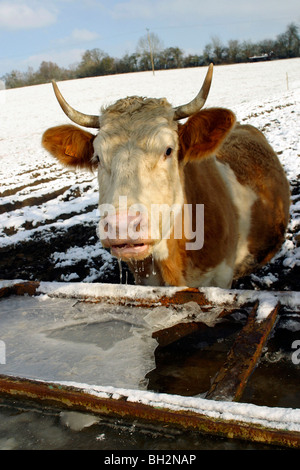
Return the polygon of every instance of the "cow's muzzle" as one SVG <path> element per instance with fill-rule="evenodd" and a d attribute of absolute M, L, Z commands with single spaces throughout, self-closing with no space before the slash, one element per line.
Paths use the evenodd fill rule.
<path fill-rule="evenodd" d="M 136 215 L 129 215 L 127 212 L 117 213 L 118 214 L 109 215 L 101 219 L 99 226 L 99 235 L 103 247 L 111 249 L 111 254 L 116 257 L 125 261 L 131 259 L 139 260 L 144 259 L 151 254 L 153 242 L 149 237 L 148 226 L 148 216 L 144 213 L 140 213 Z"/>

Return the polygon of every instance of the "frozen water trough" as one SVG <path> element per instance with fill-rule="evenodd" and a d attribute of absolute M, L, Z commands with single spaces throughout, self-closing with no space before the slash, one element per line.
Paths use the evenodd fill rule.
<path fill-rule="evenodd" d="M 244 400 L 249 382 L 280 322 L 292 326 L 294 351 L 290 350 L 289 360 L 293 367 L 292 374 L 300 376 L 300 319 L 299 314 L 300 292 L 271 292 L 216 289 L 166 288 L 102 284 L 33 282 L 28 281 L 0 281 L 0 396 L 71 410 L 77 410 L 97 414 L 196 430 L 201 433 L 295 448 L 300 448 L 300 411 L 299 407 L 258 405 Z M 221 323 L 230 319 L 239 320 L 243 316 L 239 329 L 226 354 L 226 359 L 213 376 L 207 391 L 193 391 L 188 397 L 175 392 L 167 393 L 151 389 L 148 382 L 149 372 L 155 368 L 155 348 L 165 349 L 200 333 L 205 336 Z M 271 382 L 274 386 L 287 378 L 273 376 Z M 291 391 L 285 382 L 289 394 L 297 398 L 299 391 L 296 387 Z"/>

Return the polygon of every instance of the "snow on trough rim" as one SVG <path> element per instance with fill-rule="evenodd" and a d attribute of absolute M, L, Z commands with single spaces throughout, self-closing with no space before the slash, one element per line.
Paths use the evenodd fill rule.
<path fill-rule="evenodd" d="M 177 411 L 189 411 L 205 415 L 212 418 L 228 421 L 232 420 L 256 424 L 271 428 L 292 431 L 300 431 L 300 409 L 260 406 L 252 404 L 210 400 L 198 397 L 191 397 L 152 392 L 111 387 L 83 384 L 75 382 L 60 382 L 56 383 L 63 386 L 68 386 L 83 390 L 83 392 L 100 398 L 110 398 L 118 400 L 125 397 L 127 401 Z"/>

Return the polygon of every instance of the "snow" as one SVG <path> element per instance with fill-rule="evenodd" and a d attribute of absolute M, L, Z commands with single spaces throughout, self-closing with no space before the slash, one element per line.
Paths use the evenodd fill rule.
<path fill-rule="evenodd" d="M 38 294 L 40 292 L 44 294 L 59 296 L 81 298 L 95 298 L 100 297 L 118 299 L 118 298 L 137 299 L 144 299 L 154 301 L 160 298 L 164 295 L 174 295 L 177 291 L 183 289 L 178 287 L 156 288 L 158 287 L 148 287 L 136 285 L 110 284 L 102 284 L 96 283 L 92 284 L 84 283 L 68 283 L 68 284 L 56 282 L 42 282 L 37 290 Z"/>
<path fill-rule="evenodd" d="M 204 293 L 208 301 L 213 304 L 224 305 L 234 305 L 237 307 L 242 306 L 250 302 L 251 303 L 258 301 L 259 303 L 256 315 L 256 320 L 260 322 L 268 316 L 279 302 L 282 305 L 295 312 L 300 312 L 300 292 L 296 291 L 292 292 L 276 292 L 260 291 L 238 290 L 231 289 L 229 290 L 211 287 L 209 288 L 200 288 L 199 290 Z"/>
<path fill-rule="evenodd" d="M 267 318 L 269 314 L 273 311 L 276 305 L 276 298 L 274 301 L 274 297 L 268 296 L 268 298 L 264 298 L 259 304 L 256 315 L 256 318 L 259 322 Z"/>

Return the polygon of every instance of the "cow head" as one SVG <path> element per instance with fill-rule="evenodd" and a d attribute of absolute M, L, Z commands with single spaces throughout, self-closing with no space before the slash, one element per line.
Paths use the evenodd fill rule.
<path fill-rule="evenodd" d="M 152 255 L 157 259 L 164 259 L 169 255 L 166 240 L 173 234 L 176 224 L 182 224 L 182 218 L 178 215 L 184 205 L 185 199 L 183 168 L 189 161 L 202 158 L 214 153 L 234 124 L 234 114 L 227 110 L 217 108 L 200 111 L 206 101 L 212 78 L 212 64 L 208 71 L 202 87 L 196 98 L 189 103 L 174 109 L 165 99 L 147 99 L 134 96 L 121 100 L 101 111 L 100 117 L 85 115 L 73 109 L 62 96 L 54 81 L 53 85 L 56 96 L 62 108 L 69 118 L 81 126 L 98 128 L 99 132 L 95 135 L 72 125 L 59 126 L 49 129 L 44 133 L 42 142 L 45 148 L 65 165 L 98 170 L 100 215 L 99 234 L 103 246 L 111 249 L 112 254 L 124 260 L 134 259 L 140 260 Z M 179 120 L 191 116 L 184 125 L 177 124 Z"/>

